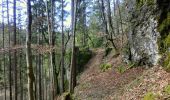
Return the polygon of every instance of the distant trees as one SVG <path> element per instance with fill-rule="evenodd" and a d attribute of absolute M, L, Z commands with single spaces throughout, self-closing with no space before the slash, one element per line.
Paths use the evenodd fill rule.
<path fill-rule="evenodd" d="M 122 29 L 122 34 L 124 30 L 120 26 L 123 22 L 122 20 L 124 16 L 121 14 L 122 10 L 122 6 L 117 6 L 121 3 L 116 0 L 92 0 L 72 0 L 70 3 L 66 0 L 27 0 L 26 5 L 22 1 L 16 0 L 2 0 L 2 9 L 1 13 L 2 17 L 1 26 L 2 32 L 0 42 L 3 45 L 0 48 L 3 54 L 1 55 L 0 64 L 3 65 L 3 81 L 2 81 L 5 93 L 5 100 L 8 92 L 9 94 L 10 100 L 15 99 L 24 99 L 29 97 L 30 100 L 36 99 L 40 100 L 47 99 L 53 99 L 56 95 L 64 93 L 66 90 L 73 94 L 76 83 L 76 76 L 78 67 L 77 60 L 77 56 L 76 48 L 84 49 L 88 49 L 90 47 L 98 47 L 104 44 L 102 43 L 107 41 L 117 50 L 114 40 L 117 36 L 119 29 Z M 71 27 L 65 25 L 69 24 L 69 20 L 67 19 L 69 14 L 65 7 L 69 5 L 71 2 L 71 23 Z M 25 10 L 24 5 L 27 6 L 27 14 L 22 12 Z M 116 16 L 113 16 L 112 12 L 116 12 Z M 28 89 L 25 88 L 25 84 L 28 84 Z M 116 11 L 112 11 L 114 7 Z M 25 17 L 27 15 L 27 22 Z M 66 20 L 68 22 L 65 24 Z M 13 13 L 9 12 L 13 11 Z"/>

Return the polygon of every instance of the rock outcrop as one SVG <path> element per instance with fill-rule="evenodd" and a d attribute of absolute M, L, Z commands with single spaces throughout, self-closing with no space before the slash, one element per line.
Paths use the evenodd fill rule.
<path fill-rule="evenodd" d="M 127 3 L 128 7 L 129 16 L 128 21 L 129 19 L 129 32 L 127 38 L 128 36 L 128 46 L 129 50 L 127 54 L 129 55 L 127 56 L 126 54 L 125 59 L 126 61 L 129 60 L 136 63 L 140 65 L 155 65 L 157 64 L 160 57 L 159 54 L 158 44 L 157 42 L 160 37 L 160 35 L 158 31 L 157 32 L 158 23 L 156 17 L 157 17 L 156 12 L 157 14 L 157 7 L 155 2 L 153 0 L 153 3 L 144 2 L 142 5 L 138 2 L 135 1 L 137 0 L 131 0 L 131 2 Z"/>

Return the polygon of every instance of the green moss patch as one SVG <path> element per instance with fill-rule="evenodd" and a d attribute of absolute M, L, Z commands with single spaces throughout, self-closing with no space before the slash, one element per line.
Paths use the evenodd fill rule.
<path fill-rule="evenodd" d="M 138 8 L 144 5 L 145 3 L 147 6 L 152 5 L 154 4 L 154 0 L 136 0 L 137 4 L 137 6 Z"/>
<path fill-rule="evenodd" d="M 117 67 L 116 70 L 117 72 L 122 74 L 123 73 L 128 69 L 123 65 L 121 65 Z"/>
<path fill-rule="evenodd" d="M 164 87 L 164 91 L 166 94 L 170 94 L 170 85 L 166 85 L 168 86 Z"/>
<path fill-rule="evenodd" d="M 155 100 L 156 98 L 156 96 L 151 92 L 147 92 L 149 93 L 146 93 L 143 99 L 144 100 Z"/>
<path fill-rule="evenodd" d="M 163 64 L 162 64 L 165 70 L 169 72 L 170 72 L 170 52 L 168 52 L 167 54 L 166 52 L 166 57 L 164 61 L 163 60 Z"/>
<path fill-rule="evenodd" d="M 100 65 L 100 69 L 102 70 L 102 72 L 108 71 L 106 70 L 111 69 L 112 65 L 108 63 L 104 63 Z"/>

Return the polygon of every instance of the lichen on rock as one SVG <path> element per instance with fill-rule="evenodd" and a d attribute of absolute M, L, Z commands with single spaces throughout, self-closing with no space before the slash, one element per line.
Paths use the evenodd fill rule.
<path fill-rule="evenodd" d="M 157 31 L 158 23 L 156 19 L 156 16 L 154 12 L 156 12 L 156 5 L 146 5 L 148 4 L 141 6 L 140 8 L 136 8 L 132 10 L 133 9 L 129 9 L 130 14 L 130 27 L 128 35 L 128 40 L 130 51 L 130 60 L 139 64 L 140 65 L 155 65 L 157 64 L 160 57 L 159 54 L 158 44 L 157 43 L 158 39 L 160 36 L 159 32 Z M 139 7 L 137 6 L 135 6 L 135 5 L 139 4 L 133 0 L 134 4 L 135 7 Z M 154 2 L 153 4 L 155 4 Z"/>

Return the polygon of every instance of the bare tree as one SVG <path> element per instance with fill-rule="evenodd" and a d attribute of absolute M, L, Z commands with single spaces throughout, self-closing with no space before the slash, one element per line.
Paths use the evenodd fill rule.
<path fill-rule="evenodd" d="M 76 22 L 76 16 L 77 4 L 77 0 L 72 0 L 71 3 L 71 27 L 72 25 L 71 30 L 73 31 L 71 31 L 73 36 L 72 51 L 71 60 L 70 75 L 70 79 L 69 88 L 69 92 L 72 93 L 74 92 L 74 88 L 76 84 L 75 85 L 76 81 L 76 65 L 75 61 L 76 63 L 75 52 L 76 54 L 75 49 L 75 36 Z"/>
<path fill-rule="evenodd" d="M 61 11 L 62 15 L 61 13 L 62 17 L 61 15 L 62 19 L 62 22 L 61 20 L 62 24 L 62 48 L 61 61 L 61 70 L 60 68 L 61 72 L 61 93 L 65 92 L 64 91 L 64 33 L 63 26 L 64 28 L 63 24 L 64 10 L 64 1 L 62 0 L 62 13 Z"/>
<path fill-rule="evenodd" d="M 31 55 L 32 57 L 31 48 L 31 29 L 32 19 L 31 4 L 30 0 L 27 0 L 27 15 L 28 21 L 27 26 L 26 41 L 26 57 L 27 67 L 28 81 L 28 96 L 29 100 L 34 100 L 34 93 L 33 86 L 35 78 L 34 75 L 33 71 L 32 60 Z"/>
<path fill-rule="evenodd" d="M 12 73 L 11 60 L 11 56 L 10 49 L 9 49 L 8 53 L 9 61 L 9 92 L 10 100 L 12 100 Z M 9 16 L 9 2 L 10 1 L 6 0 L 7 10 L 7 19 L 8 29 L 8 33 L 7 31 L 8 35 L 8 40 L 9 38 L 8 43 L 8 47 L 10 48 L 10 43 L 11 45 L 10 40 L 11 42 L 10 37 L 10 30 L 9 32 L 10 27 Z"/>
<path fill-rule="evenodd" d="M 13 25 L 13 46 L 17 45 L 16 44 L 16 32 L 17 34 L 16 29 L 16 0 L 13 0 L 13 22 L 14 20 Z M 17 77 L 17 63 L 16 50 L 14 50 L 13 59 L 14 73 L 15 79 L 14 77 L 15 81 L 15 100 L 17 100 L 17 94 L 18 96 L 17 92 L 18 94 L 17 89 L 17 80 L 18 82 Z"/>
<path fill-rule="evenodd" d="M 3 45 L 3 49 L 5 45 L 5 35 L 4 22 L 4 8 L 3 10 L 4 6 L 4 2 L 3 4 L 4 1 L 2 0 L 2 9 L 1 7 L 2 13 L 2 36 L 3 34 L 2 39 L 3 44 L 2 42 Z M 4 72 L 4 88 L 5 98 L 4 99 L 6 100 L 6 68 L 5 63 L 6 65 L 5 60 L 5 53 L 3 53 L 3 64 L 4 70 L 3 68 Z"/>

